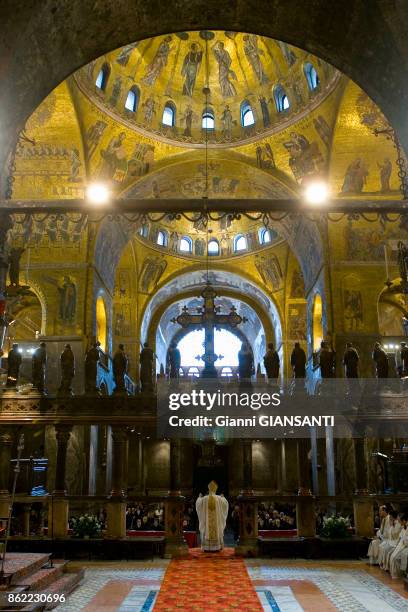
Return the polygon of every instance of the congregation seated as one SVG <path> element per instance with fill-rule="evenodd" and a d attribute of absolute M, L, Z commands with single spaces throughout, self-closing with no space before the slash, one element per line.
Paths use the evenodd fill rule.
<path fill-rule="evenodd" d="M 163 504 L 148 504 L 140 502 L 135 505 L 128 506 L 126 510 L 126 529 L 130 531 L 164 531 L 164 513 Z"/>
<path fill-rule="evenodd" d="M 291 530 L 296 529 L 296 517 L 294 509 L 287 506 L 279 506 L 276 504 L 269 504 L 260 503 L 258 509 L 258 530 Z"/>
<path fill-rule="evenodd" d="M 407 514 L 399 513 L 385 506 L 381 506 L 379 512 L 380 523 L 375 536 L 371 542 L 367 553 L 370 565 L 379 565 L 384 571 L 389 571 L 392 578 L 397 578 L 405 574 L 408 568 L 408 518 Z"/>

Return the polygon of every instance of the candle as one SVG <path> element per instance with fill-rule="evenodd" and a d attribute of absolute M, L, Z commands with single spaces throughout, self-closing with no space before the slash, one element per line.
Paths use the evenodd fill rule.
<path fill-rule="evenodd" d="M 389 280 L 389 266 L 388 259 L 387 246 L 388 245 L 384 244 L 384 248 L 385 266 L 386 276 L 386 280 Z"/>

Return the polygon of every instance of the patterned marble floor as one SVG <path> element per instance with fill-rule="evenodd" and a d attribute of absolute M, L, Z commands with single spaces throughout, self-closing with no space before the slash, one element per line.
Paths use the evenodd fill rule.
<path fill-rule="evenodd" d="M 301 561 L 287 561 L 256 559 L 246 561 L 246 567 L 263 609 L 271 612 L 396 612 L 408 612 L 408 594 L 403 591 L 402 581 L 392 581 L 381 570 L 369 568 L 366 564 L 358 562 L 333 563 Z M 158 560 L 151 562 L 142 562 L 110 564 L 96 564 L 86 569 L 84 581 L 68 599 L 66 603 L 56 608 L 60 612 L 75 612 L 82 610 L 89 612 L 149 612 L 153 610 L 159 589 L 169 562 L 164 560 Z M 225 605 L 218 610 L 228 610 L 237 609 Z M 250 612 L 251 607 L 240 608 L 241 612 Z M 207 610 L 204 601 L 201 610 Z M 190 609 L 183 606 L 183 610 Z"/>

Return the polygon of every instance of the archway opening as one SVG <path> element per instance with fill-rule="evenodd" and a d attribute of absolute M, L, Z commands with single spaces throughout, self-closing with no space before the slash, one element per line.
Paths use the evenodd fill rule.
<path fill-rule="evenodd" d="M 313 351 L 317 352 L 320 348 L 321 343 L 323 339 L 323 328 L 322 315 L 323 311 L 322 300 L 321 296 L 318 293 L 315 297 L 313 307 Z"/>
<path fill-rule="evenodd" d="M 107 320 L 105 304 L 103 298 L 99 296 L 96 303 L 96 339 L 100 343 L 100 347 L 105 353 L 107 350 Z"/>
<path fill-rule="evenodd" d="M 238 353 L 241 347 L 242 342 L 237 335 L 226 329 L 216 329 L 214 335 L 215 352 L 218 356 L 222 356 L 217 361 L 217 367 L 230 368 L 238 366 Z M 200 330 L 192 330 L 183 337 L 178 344 L 181 355 L 181 363 L 182 367 L 204 366 L 204 362 L 201 358 L 204 348 L 204 329 Z"/>

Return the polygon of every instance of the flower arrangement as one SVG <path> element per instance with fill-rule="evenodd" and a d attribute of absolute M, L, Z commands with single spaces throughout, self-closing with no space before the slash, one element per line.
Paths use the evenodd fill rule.
<path fill-rule="evenodd" d="M 73 535 L 77 537 L 85 538 L 94 537 L 100 534 L 102 527 L 100 522 L 95 515 L 90 515 L 86 514 L 76 518 L 72 518 L 71 522 L 72 526 Z"/>
<path fill-rule="evenodd" d="M 323 526 L 321 530 L 320 535 L 324 537 L 333 539 L 338 538 L 338 539 L 350 537 L 349 529 L 350 525 L 349 519 L 341 516 L 336 516 L 331 516 L 323 518 Z"/>

